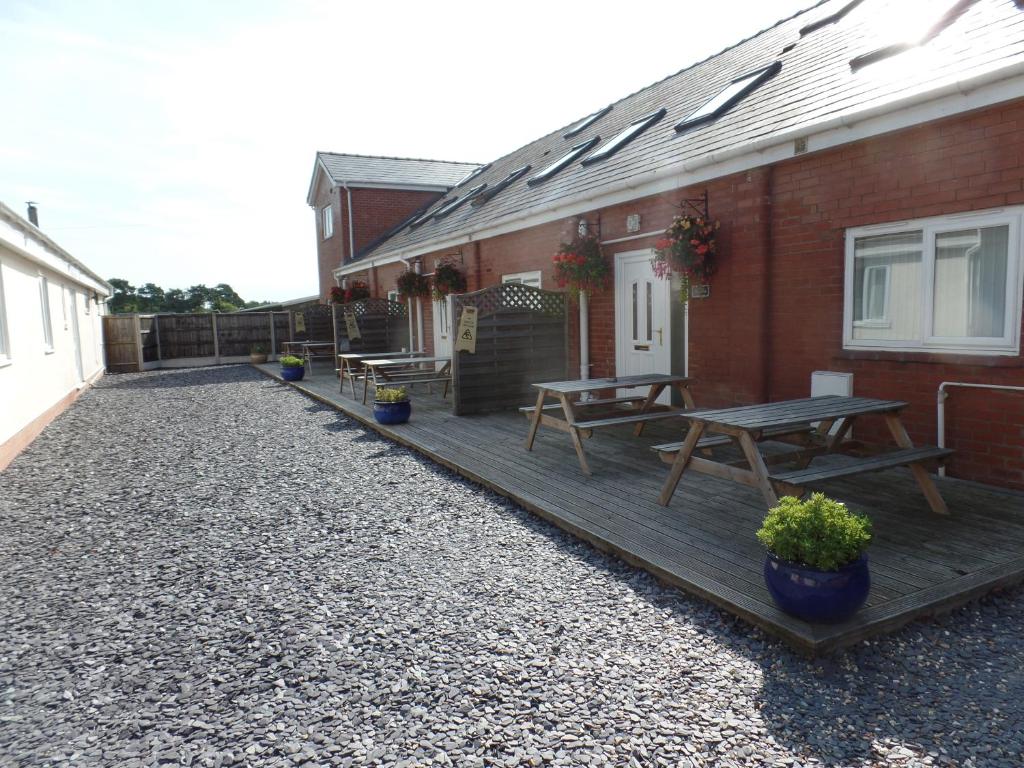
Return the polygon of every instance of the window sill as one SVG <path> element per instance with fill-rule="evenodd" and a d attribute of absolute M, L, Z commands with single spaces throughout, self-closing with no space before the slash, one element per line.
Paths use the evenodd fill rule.
<path fill-rule="evenodd" d="M 44 354 L 46 355 L 50 355 L 55 353 L 55 348 L 51 347 L 49 348 L 44 348 Z"/>
<path fill-rule="evenodd" d="M 9 358 L 3 357 L 5 358 L 0 358 L 0 368 L 8 367 L 13 364 L 13 360 Z"/>
<path fill-rule="evenodd" d="M 838 360 L 894 362 L 903 363 L 969 366 L 992 368 L 1024 368 L 1024 359 L 1018 354 L 999 355 L 990 353 L 986 354 L 969 354 L 921 350 L 912 352 L 904 351 L 857 349 L 845 349 L 832 357 Z"/>

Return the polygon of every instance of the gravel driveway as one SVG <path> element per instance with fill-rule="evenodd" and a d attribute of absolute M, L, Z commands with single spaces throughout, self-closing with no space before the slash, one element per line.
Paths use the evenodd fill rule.
<path fill-rule="evenodd" d="M 245 366 L 105 377 L 0 475 L 0 766 L 301 765 L 625 765 L 636 766 L 912 765 L 1021 766 L 1024 723 L 1024 601 L 1018 590 L 824 661 L 807 662 L 756 630 L 584 545 L 525 512 Z"/>

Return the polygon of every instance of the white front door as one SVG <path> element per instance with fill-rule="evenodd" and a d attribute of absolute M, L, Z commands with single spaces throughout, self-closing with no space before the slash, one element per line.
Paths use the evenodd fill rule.
<path fill-rule="evenodd" d="M 76 368 L 77 379 L 78 383 L 84 382 L 84 373 L 82 359 L 82 349 L 77 304 L 77 293 L 74 288 L 69 289 L 70 297 L 70 309 L 74 351 L 74 357 Z"/>
<path fill-rule="evenodd" d="M 451 324 L 452 320 L 451 316 L 452 312 L 451 296 L 447 296 L 443 301 L 431 301 L 432 308 L 433 336 L 434 357 L 451 357 L 452 353 Z M 439 370 L 443 363 L 439 363 L 435 365 Z"/>
<path fill-rule="evenodd" d="M 615 260 L 616 370 L 618 376 L 671 372 L 670 305 L 670 281 L 656 277 L 651 266 L 652 251 L 647 250 L 617 254 Z M 670 393 L 667 389 L 659 398 L 658 403 L 670 404 Z"/>

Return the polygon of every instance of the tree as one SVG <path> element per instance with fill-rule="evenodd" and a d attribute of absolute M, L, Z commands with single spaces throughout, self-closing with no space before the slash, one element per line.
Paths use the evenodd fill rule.
<path fill-rule="evenodd" d="M 165 293 L 163 289 L 155 284 L 150 282 L 139 287 L 137 291 L 139 312 L 152 313 L 166 311 L 165 304 Z"/>
<path fill-rule="evenodd" d="M 108 281 L 113 289 L 113 294 L 108 301 L 108 307 L 112 313 L 131 313 L 138 312 L 138 298 L 136 294 L 136 288 L 125 280 L 116 278 L 113 278 Z"/>

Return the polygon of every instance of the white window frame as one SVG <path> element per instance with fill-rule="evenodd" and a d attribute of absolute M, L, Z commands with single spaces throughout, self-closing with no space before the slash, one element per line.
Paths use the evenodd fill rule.
<path fill-rule="evenodd" d="M 502 283 L 516 282 L 526 284 L 528 280 L 536 280 L 536 288 L 542 288 L 542 271 L 536 270 L 517 273 L 513 273 L 502 275 L 501 280 Z"/>
<path fill-rule="evenodd" d="M 843 326 L 844 350 L 867 350 L 992 355 L 1019 355 L 1022 302 L 1024 291 L 1024 269 L 1022 265 L 1021 234 L 1024 206 L 1010 207 L 851 228 L 846 230 Z M 955 338 L 941 337 L 933 335 L 934 315 L 935 242 L 937 235 L 945 232 L 997 226 L 1008 226 L 1008 247 L 1004 334 L 1002 338 Z M 854 327 L 878 325 L 869 321 L 854 323 L 853 316 L 855 261 L 855 242 L 858 237 L 885 234 L 892 235 L 922 231 L 921 296 L 920 338 L 915 340 L 869 339 L 853 339 Z M 887 290 L 886 315 L 889 316 L 890 291 Z"/>
<path fill-rule="evenodd" d="M 329 204 L 321 209 L 321 223 L 322 239 L 325 240 L 329 239 L 334 235 L 333 222 L 333 214 L 332 205 Z"/>
<path fill-rule="evenodd" d="M 862 282 L 862 309 L 861 314 L 864 319 L 854 321 L 854 327 L 863 327 L 886 328 L 891 327 L 889 316 L 890 282 L 890 264 L 877 264 L 865 266 Z M 870 284 L 870 274 L 881 270 L 885 275 L 883 283 L 884 287 L 883 309 L 881 318 L 869 318 L 867 309 L 869 304 L 869 295 L 868 288 Z"/>
<path fill-rule="evenodd" d="M 11 357 L 10 344 L 7 326 L 6 298 L 5 297 L 3 277 L 3 264 L 0 262 L 0 368 L 11 363 Z"/>
<path fill-rule="evenodd" d="M 49 287 L 48 280 L 41 272 L 38 276 L 43 332 L 44 352 L 49 354 L 54 352 L 52 321 L 48 287 Z"/>

